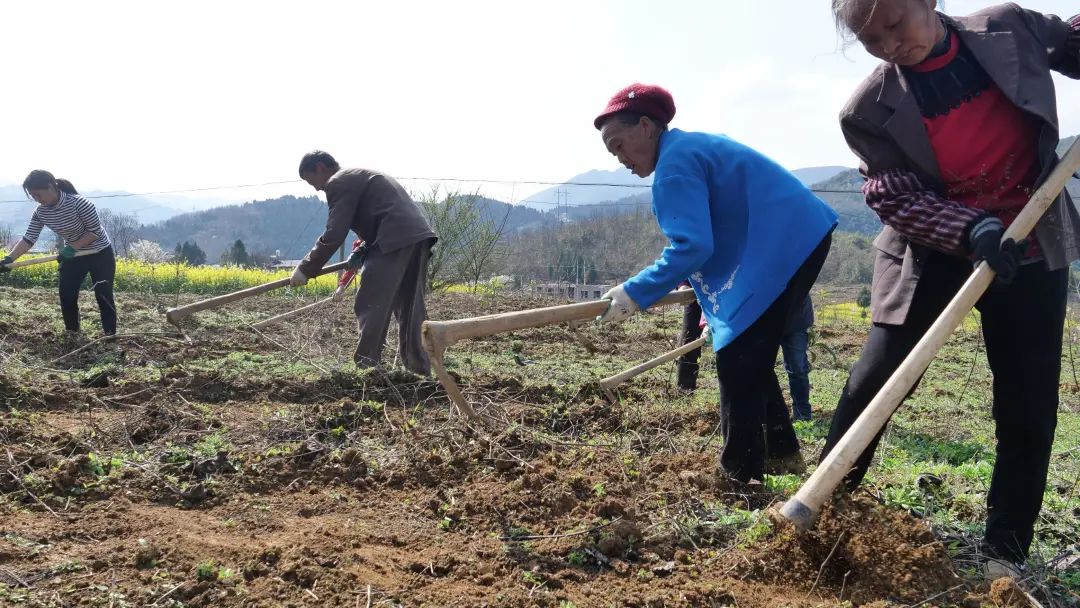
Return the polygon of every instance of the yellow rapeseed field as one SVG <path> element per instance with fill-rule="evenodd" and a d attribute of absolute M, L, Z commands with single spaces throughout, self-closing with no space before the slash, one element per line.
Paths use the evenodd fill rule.
<path fill-rule="evenodd" d="M 190 266 L 186 264 L 170 263 L 151 264 L 131 259 L 118 258 L 115 289 L 121 291 L 162 294 L 181 293 L 212 295 L 227 293 L 288 277 L 290 272 L 286 270 L 275 271 L 229 266 Z M 58 284 L 58 263 L 50 262 L 14 269 L 10 273 L 0 274 L 0 285 L 19 287 L 52 287 Z M 312 280 L 303 288 L 307 293 L 315 295 L 330 295 L 336 287 L 337 274 L 329 274 Z"/>

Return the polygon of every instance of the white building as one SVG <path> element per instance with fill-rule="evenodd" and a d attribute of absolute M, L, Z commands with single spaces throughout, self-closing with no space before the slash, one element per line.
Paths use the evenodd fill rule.
<path fill-rule="evenodd" d="M 563 282 L 555 283 L 535 283 L 530 285 L 528 291 L 533 294 L 581 301 L 598 299 L 614 286 L 603 284 L 579 284 Z"/>

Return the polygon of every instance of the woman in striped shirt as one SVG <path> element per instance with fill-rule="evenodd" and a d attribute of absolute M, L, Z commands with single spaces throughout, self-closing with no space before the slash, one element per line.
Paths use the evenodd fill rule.
<path fill-rule="evenodd" d="M 59 295 L 65 327 L 70 332 L 78 332 L 80 328 L 78 301 L 80 287 L 89 273 L 100 312 L 103 331 L 106 336 L 115 335 L 117 319 L 113 295 L 113 286 L 116 264 L 111 242 L 92 203 L 78 194 L 69 181 L 55 178 L 49 171 L 35 170 L 23 181 L 24 191 L 39 204 L 23 237 L 13 246 L 9 255 L 0 261 L 0 271 L 7 271 L 6 266 L 26 252 L 35 244 L 43 228 L 48 227 L 66 243 L 59 253 Z"/>

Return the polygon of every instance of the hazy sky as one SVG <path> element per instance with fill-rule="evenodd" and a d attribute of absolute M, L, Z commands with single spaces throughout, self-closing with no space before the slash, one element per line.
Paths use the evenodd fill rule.
<path fill-rule="evenodd" d="M 398 176 L 560 181 L 592 168 L 616 168 L 590 122 L 613 92 L 632 81 L 659 83 L 673 92 L 678 109 L 674 127 L 725 133 L 766 152 L 790 168 L 854 162 L 840 135 L 835 116 L 847 96 L 876 63 L 857 45 L 840 53 L 827 0 L 774 0 L 750 3 L 727 0 L 486 2 L 472 1 L 296 2 L 219 0 L 174 2 L 36 0 L 0 3 L 0 73 L 6 86 L 0 113 L 0 182 L 19 182 L 31 168 L 46 168 L 70 178 L 82 189 L 121 189 L 138 192 L 295 179 L 299 157 L 310 148 L 324 148 L 346 165 L 372 167 Z M 1080 133 L 1080 82 L 1058 79 L 1063 134 Z M 1067 16 L 1080 8 L 1073 0 L 1029 0 L 1026 7 Z M 311 194 L 304 183 L 277 188 L 221 193 L 232 198 L 284 192 Z M 972 0 L 950 0 L 947 12 L 965 14 L 992 3 Z M 521 184 L 508 189 L 517 200 L 541 188 Z"/>

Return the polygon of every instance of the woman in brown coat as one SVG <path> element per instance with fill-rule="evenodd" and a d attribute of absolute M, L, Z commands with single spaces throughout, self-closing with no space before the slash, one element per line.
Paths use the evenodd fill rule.
<path fill-rule="evenodd" d="M 861 85 L 841 113 L 841 130 L 862 163 L 867 203 L 886 225 L 877 240 L 872 299 L 873 327 L 839 401 L 825 448 L 826 454 L 843 435 L 971 273 L 972 263 L 984 260 L 997 272 L 998 281 L 979 302 L 988 358 L 993 374 L 993 414 L 997 428 L 997 458 L 989 491 L 985 546 L 988 569 L 1015 574 L 1027 557 L 1042 500 L 1056 424 L 1061 351 L 1069 264 L 1080 256 L 1080 219 L 1067 193 L 1063 193 L 1040 222 L 1025 247 L 1001 241 L 1004 231 L 1056 164 L 1059 136 L 1055 93 L 1050 71 L 1080 79 L 1080 16 L 1066 21 L 1009 4 L 991 7 L 964 18 L 936 13 L 936 0 L 832 0 L 837 24 L 883 62 Z M 874 441 L 847 476 L 850 487 L 856 486 L 865 475 L 878 440 Z"/>

